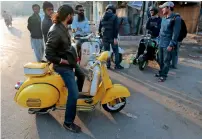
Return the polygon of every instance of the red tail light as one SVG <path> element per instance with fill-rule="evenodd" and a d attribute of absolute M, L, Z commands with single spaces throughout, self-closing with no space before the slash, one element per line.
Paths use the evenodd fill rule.
<path fill-rule="evenodd" d="M 16 83 L 15 88 L 16 89 L 18 90 L 21 86 L 23 83 L 24 82 L 20 82 L 20 81 Z"/>

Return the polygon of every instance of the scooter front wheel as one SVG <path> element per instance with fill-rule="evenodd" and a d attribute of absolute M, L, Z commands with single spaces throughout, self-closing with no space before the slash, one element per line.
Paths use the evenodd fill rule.
<path fill-rule="evenodd" d="M 143 71 L 148 63 L 148 61 L 143 61 L 139 62 L 139 70 Z"/>
<path fill-rule="evenodd" d="M 103 104 L 102 107 L 108 112 L 112 113 L 116 113 L 120 111 L 125 107 L 126 103 L 126 98 L 118 98 L 106 104 Z"/>

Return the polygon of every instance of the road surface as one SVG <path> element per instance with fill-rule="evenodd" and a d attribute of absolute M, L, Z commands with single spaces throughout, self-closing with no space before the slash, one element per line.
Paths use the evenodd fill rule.
<path fill-rule="evenodd" d="M 26 28 L 27 22 L 27 18 L 15 18 L 13 22 L 13 27 L 9 29 L 5 26 L 3 20 L 0 21 L 1 31 L 0 33 L 1 69 L 1 131 L 2 139 L 135 139 L 202 139 L 202 69 L 200 64 L 193 62 L 185 62 L 181 61 L 178 70 L 172 70 L 169 74 L 167 82 L 159 84 L 153 76 L 157 69 L 152 68 L 147 68 L 144 72 L 140 72 L 137 67 L 131 65 L 130 69 L 126 69 L 121 71 L 109 71 L 111 77 L 115 83 L 120 83 L 128 87 L 131 93 L 131 95 L 124 110 L 117 114 L 112 115 L 106 112 L 98 106 L 94 112 L 78 112 L 76 121 L 82 128 L 83 133 L 75 134 L 65 130 L 62 126 L 64 118 L 64 111 L 54 111 L 47 115 L 29 115 L 26 110 L 15 104 L 13 99 L 16 91 L 15 92 L 14 86 L 17 81 L 25 79 L 23 72 L 23 65 L 28 62 L 35 61 L 34 53 L 30 46 L 30 40 L 29 33 Z"/>

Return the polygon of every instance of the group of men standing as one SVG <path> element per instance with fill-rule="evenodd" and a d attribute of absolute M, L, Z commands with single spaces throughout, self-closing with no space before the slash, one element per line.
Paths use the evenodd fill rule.
<path fill-rule="evenodd" d="M 84 9 L 82 5 L 77 5 L 75 9 L 68 5 L 63 5 L 58 8 L 57 13 L 53 14 L 53 4 L 47 1 L 43 3 L 43 10 L 45 14 L 43 21 L 42 22 L 40 16 L 39 17 L 40 6 L 35 3 L 32 7 L 34 13 L 29 18 L 27 27 L 30 32 L 31 36 L 31 45 L 34 50 L 36 58 L 38 62 L 42 62 L 43 57 L 44 53 L 44 43 L 46 47 L 45 54 L 46 52 L 46 59 L 52 63 L 54 70 L 63 78 L 64 82 L 68 89 L 68 97 L 66 107 L 64 126 L 67 129 L 74 132 L 80 132 L 80 127 L 75 124 L 74 123 L 76 112 L 76 105 L 78 97 L 79 92 L 81 92 L 85 78 L 84 74 L 77 63 L 77 54 L 75 48 L 71 46 L 71 37 L 68 29 L 68 25 L 71 25 L 72 31 L 72 36 L 83 36 L 90 33 L 90 29 L 89 24 L 87 19 L 84 15 Z M 99 32 L 103 42 L 104 46 L 104 50 L 110 51 L 111 45 L 115 53 L 115 69 L 123 69 L 120 65 L 118 54 L 118 44 L 117 40 L 118 32 L 118 26 L 117 17 L 115 13 L 117 11 L 113 5 L 109 5 L 106 7 L 106 11 L 103 18 L 100 23 Z M 78 51 L 81 46 L 82 40 L 78 40 L 76 44 Z M 110 68 L 110 59 L 107 64 L 107 67 Z M 45 108 L 40 111 L 47 111 L 47 109 Z M 75 75 L 77 78 L 77 83 L 75 80 Z M 77 15 L 74 15 L 76 10 Z"/>
<path fill-rule="evenodd" d="M 160 82 L 164 82 L 166 80 L 169 69 L 170 68 L 176 69 L 177 67 L 178 58 L 179 44 L 180 46 L 179 37 L 181 29 L 181 19 L 180 15 L 173 12 L 174 10 L 174 3 L 172 2 L 166 2 L 162 5 L 160 5 L 160 7 L 164 16 L 163 18 L 159 18 L 158 13 L 159 11 L 157 7 L 151 7 L 150 12 L 151 16 L 148 20 L 147 24 L 146 25 L 146 30 L 147 28 L 149 34 L 151 34 L 151 38 L 157 41 L 159 49 L 158 54 L 158 62 L 160 66 L 159 74 L 155 74 L 155 77 L 158 77 Z M 138 55 L 137 54 L 134 62 L 135 64 L 137 57 L 138 59 Z"/>
<path fill-rule="evenodd" d="M 32 7 L 33 13 L 28 19 L 28 25 L 27 27 L 30 32 L 31 36 L 31 44 L 32 48 L 34 51 L 36 58 L 37 62 L 41 62 L 43 58 L 44 54 L 44 45 L 47 41 L 47 34 L 49 30 L 49 29 L 52 25 L 51 15 L 53 14 L 53 4 L 49 2 L 44 2 L 43 5 L 43 10 L 45 14 L 43 21 L 41 21 L 41 17 L 39 15 L 40 10 L 40 6 L 38 4 L 34 4 Z"/>
<path fill-rule="evenodd" d="M 33 15 L 29 17 L 28 22 L 28 29 L 31 34 L 31 44 L 36 56 L 38 62 L 42 62 L 44 51 L 44 42 L 46 46 L 45 52 L 47 60 L 53 63 L 53 67 L 56 72 L 61 75 L 64 82 L 68 89 L 68 97 L 66 107 L 64 126 L 67 129 L 74 132 L 80 132 L 81 130 L 78 125 L 74 124 L 74 120 L 76 115 L 76 106 L 79 93 L 82 89 L 85 77 L 78 64 L 77 63 L 77 54 L 75 49 L 71 45 L 71 38 L 70 34 L 68 30 L 68 25 L 71 25 L 73 34 L 73 36 L 81 36 L 86 34 L 90 32 L 89 24 L 87 19 L 84 15 L 84 10 L 82 5 L 75 6 L 77 14 L 78 15 L 74 16 L 75 11 L 72 7 L 68 5 L 64 5 L 60 6 L 56 13 L 52 17 L 53 11 L 53 7 L 52 3 L 48 2 L 43 2 L 43 8 L 45 15 L 45 17 L 41 23 L 40 15 L 39 17 L 40 6 L 36 4 L 32 6 L 33 11 L 34 11 Z M 175 22 L 173 26 L 171 24 L 171 20 L 176 16 L 173 12 L 174 3 L 170 2 L 166 2 L 165 4 L 161 5 L 161 7 L 165 16 L 162 20 L 157 16 L 158 11 L 154 8 L 150 10 L 153 16 L 148 20 L 147 29 L 151 31 L 151 34 L 155 37 L 160 37 L 159 41 L 160 69 L 159 74 L 156 74 L 160 81 L 165 81 L 168 73 L 173 50 L 177 49 L 178 45 L 178 36 L 180 31 L 181 25 L 181 20 L 179 16 L 175 17 Z M 116 8 L 112 5 L 108 5 L 105 12 L 103 17 L 100 22 L 99 29 L 99 33 L 102 39 L 105 51 L 110 51 L 111 45 L 115 55 L 115 69 L 124 69 L 120 65 L 118 53 L 118 42 L 117 38 L 118 34 L 118 19 L 116 15 Z M 82 41 L 77 41 L 77 51 L 81 46 Z M 110 68 L 110 60 L 108 60 L 107 67 Z M 77 76 L 77 83 L 75 80 L 75 76 Z"/>
<path fill-rule="evenodd" d="M 54 10 L 53 5 L 53 4 L 47 1 L 43 3 L 43 10 L 45 14 L 43 21 L 40 20 L 42 20 L 39 15 L 40 7 L 39 5 L 35 4 L 32 6 L 33 12 L 33 14 L 29 17 L 28 21 L 28 25 L 27 27 L 30 32 L 31 36 L 31 44 L 32 48 L 34 51 L 36 58 L 37 61 L 40 62 L 42 61 L 44 54 L 45 43 L 47 42 L 47 35 L 50 28 L 53 24 L 53 22 L 51 18 L 51 14 L 52 16 Z M 110 51 L 111 46 L 115 54 L 115 69 L 122 69 L 124 68 L 120 66 L 119 54 L 118 49 L 118 42 L 117 38 L 118 34 L 118 19 L 116 15 L 116 10 L 114 6 L 109 4 L 106 8 L 106 12 L 104 15 L 102 20 L 100 21 L 99 30 L 98 30 L 103 42 L 104 50 L 106 51 Z M 79 37 L 87 35 L 90 33 L 90 28 L 88 20 L 85 16 L 84 13 L 84 9 L 82 5 L 77 5 L 75 8 L 74 12 L 76 11 L 77 15 L 75 15 L 73 21 L 71 25 L 72 33 L 72 37 L 79 36 Z M 76 40 L 76 45 L 79 58 L 81 54 L 81 50 L 82 40 Z M 110 58 L 107 63 L 107 67 L 110 68 Z"/>

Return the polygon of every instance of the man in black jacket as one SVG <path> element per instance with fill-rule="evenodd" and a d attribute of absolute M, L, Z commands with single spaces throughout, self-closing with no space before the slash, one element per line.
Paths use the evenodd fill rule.
<path fill-rule="evenodd" d="M 159 11 L 157 7 L 150 7 L 150 13 L 151 17 L 148 20 L 146 24 L 146 28 L 148 32 L 148 34 L 150 34 L 152 39 L 154 39 L 157 43 L 158 45 L 159 40 L 158 36 L 159 38 L 159 36 L 161 25 L 161 21 L 162 21 L 161 17 L 158 16 L 158 13 Z M 137 64 L 137 60 L 141 54 L 143 54 L 146 48 L 147 47 L 143 44 L 140 44 L 138 48 L 138 51 L 134 60 L 133 59 L 133 64 Z"/>
<path fill-rule="evenodd" d="M 47 35 L 49 30 L 53 23 L 52 24 L 51 15 L 53 14 L 54 8 L 52 3 L 47 1 L 46 0 L 43 4 L 43 10 L 45 14 L 45 16 L 42 22 L 42 31 L 45 44 L 47 41 Z"/>
<path fill-rule="evenodd" d="M 53 13 L 53 4 L 49 2 L 45 1 L 43 4 L 43 9 L 45 14 L 45 18 L 43 19 L 42 26 L 42 30 L 45 44 L 47 41 L 47 37 L 48 37 L 47 35 L 50 28 L 53 24 L 51 17 L 51 16 Z M 80 69 L 79 65 L 76 65 L 75 70 L 75 75 L 77 78 L 77 83 L 79 92 L 83 92 L 82 91 L 85 79 L 85 75 L 81 68 Z"/>
<path fill-rule="evenodd" d="M 64 128 L 73 132 L 80 132 L 81 128 L 75 124 L 74 125 L 74 121 L 76 114 L 76 106 L 79 93 L 78 87 L 75 81 L 75 74 L 73 68 L 74 70 L 78 66 L 77 63 L 77 57 L 76 50 L 71 45 L 71 37 L 68 31 L 68 25 L 72 24 L 73 19 L 74 11 L 71 7 L 67 5 L 63 5 L 58 9 L 57 13 L 53 18 L 54 23 L 49 30 L 47 37 L 46 48 L 46 56 L 47 60 L 48 60 L 54 64 L 54 70 L 58 73 L 59 73 L 68 89 L 68 95 L 66 107 L 65 118 L 64 125 L 63 123 Z"/>
<path fill-rule="evenodd" d="M 34 13 L 33 14 L 33 15 L 28 18 L 28 25 L 27 27 L 31 34 L 31 44 L 33 50 L 34 48 L 35 55 L 38 63 L 39 62 L 43 59 L 44 50 L 44 46 L 41 28 L 41 19 L 39 15 L 40 7 L 40 6 L 36 4 L 35 3 L 32 7 Z"/>
<path fill-rule="evenodd" d="M 158 8 L 154 7 L 151 7 L 150 10 L 151 17 L 149 18 L 146 25 L 146 29 L 148 30 L 148 34 L 151 34 L 152 39 L 153 38 L 157 38 L 159 36 L 161 25 L 161 19 L 162 21 L 161 17 L 158 16 Z"/>
<path fill-rule="evenodd" d="M 121 67 L 120 65 L 119 58 L 118 39 L 117 41 L 118 33 L 118 19 L 115 13 L 116 13 L 116 10 L 114 6 L 110 4 L 106 7 L 106 11 L 103 17 L 100 22 L 99 29 L 99 33 L 102 38 L 103 43 L 105 52 L 106 51 L 110 51 L 110 44 L 112 47 L 113 51 L 115 54 L 115 69 L 123 69 L 122 65 Z M 110 59 L 108 59 L 107 66 L 108 70 L 109 69 L 111 64 L 110 63 Z"/>

